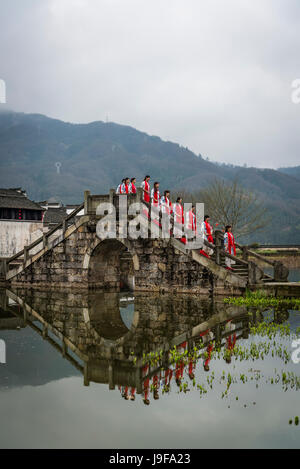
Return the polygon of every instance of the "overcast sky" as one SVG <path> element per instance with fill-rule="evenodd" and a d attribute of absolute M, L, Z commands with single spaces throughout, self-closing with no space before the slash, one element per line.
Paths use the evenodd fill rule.
<path fill-rule="evenodd" d="M 266 167 L 300 165 L 300 105 L 292 102 L 292 82 L 300 76 L 300 0 L 36 0 L 0 0 L 0 79 L 5 79 L 7 90 L 7 107 L 17 111 L 41 113 L 70 122 L 110 121 L 132 126 L 153 135 L 176 142 L 213 160 Z"/>

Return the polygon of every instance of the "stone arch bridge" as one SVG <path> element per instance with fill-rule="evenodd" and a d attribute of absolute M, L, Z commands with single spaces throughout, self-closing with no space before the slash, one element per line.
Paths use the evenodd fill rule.
<path fill-rule="evenodd" d="M 242 294 L 245 288 L 287 279 L 288 271 L 282 264 L 273 262 L 274 276 L 265 275 L 263 271 L 254 261 L 249 259 L 249 252 L 241 247 L 243 255 L 239 257 L 230 256 L 222 250 L 221 239 L 217 235 L 214 256 L 209 259 L 199 254 L 199 250 L 189 249 L 177 239 L 172 236 L 168 239 L 151 237 L 150 223 L 146 217 L 140 216 L 140 225 L 149 232 L 148 238 L 125 238 L 117 233 L 114 239 L 103 239 L 97 235 L 97 223 L 104 217 L 96 210 L 100 203 L 112 203 L 115 209 L 117 229 L 124 222 L 120 214 L 120 199 L 129 206 L 137 202 L 141 202 L 142 192 L 139 188 L 138 193 L 124 198 L 116 195 L 113 189 L 106 195 L 91 195 L 89 191 L 85 192 L 83 204 L 75 210 L 58 225 L 29 246 L 25 246 L 23 250 L 12 257 L 2 261 L 1 276 L 2 283 L 11 285 L 28 286 L 32 288 L 93 288 L 118 289 L 122 286 L 141 291 L 156 291 L 193 292 L 211 294 Z M 226 255 L 235 260 L 234 271 L 225 270 L 224 259 Z M 127 227 L 130 221 L 129 217 L 125 222 Z"/>

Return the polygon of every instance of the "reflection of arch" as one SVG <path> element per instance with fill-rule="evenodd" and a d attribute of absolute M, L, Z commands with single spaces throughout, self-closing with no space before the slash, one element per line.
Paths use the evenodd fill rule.
<path fill-rule="evenodd" d="M 119 299 L 117 294 L 98 294 L 95 298 L 90 308 L 89 314 L 91 327 L 103 338 L 114 341 L 123 336 L 128 332 L 128 329 L 122 320 L 119 305 Z"/>
<path fill-rule="evenodd" d="M 88 270 L 88 281 L 91 286 L 109 288 L 114 288 L 119 289 L 121 282 L 126 288 L 134 289 L 134 271 L 139 270 L 139 262 L 138 257 L 130 242 L 126 240 L 108 239 L 104 240 L 96 239 L 85 255 L 83 264 L 83 268 Z"/>
<path fill-rule="evenodd" d="M 132 323 L 130 329 L 126 325 L 123 321 L 120 309 L 120 299 L 118 293 L 100 293 L 93 295 L 89 308 L 84 308 L 83 313 L 85 322 L 94 332 L 99 339 L 104 343 L 108 340 L 109 341 L 108 346 L 112 346 L 112 342 L 119 345 L 124 343 L 134 332 L 138 323 L 139 317 L 138 312 L 134 311 Z"/>

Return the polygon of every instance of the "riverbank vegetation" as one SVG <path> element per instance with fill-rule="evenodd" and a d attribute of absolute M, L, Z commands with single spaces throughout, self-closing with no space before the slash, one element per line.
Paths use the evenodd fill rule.
<path fill-rule="evenodd" d="M 244 297 L 228 297 L 224 298 L 224 303 L 229 304 L 240 306 L 273 308 L 284 307 L 293 309 L 300 310 L 300 298 L 292 298 L 278 297 L 268 296 L 263 290 L 259 290 L 254 292 L 247 290 Z"/>

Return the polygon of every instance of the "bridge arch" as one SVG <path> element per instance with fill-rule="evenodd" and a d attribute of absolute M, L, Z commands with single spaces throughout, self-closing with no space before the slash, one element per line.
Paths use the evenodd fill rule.
<path fill-rule="evenodd" d="M 121 288 L 134 290 L 134 279 L 135 271 L 139 269 L 139 262 L 138 257 L 131 245 L 127 240 L 111 239 L 97 240 L 86 254 L 84 260 L 84 266 L 88 271 L 88 282 L 90 288 L 99 288 L 119 290 Z"/>

